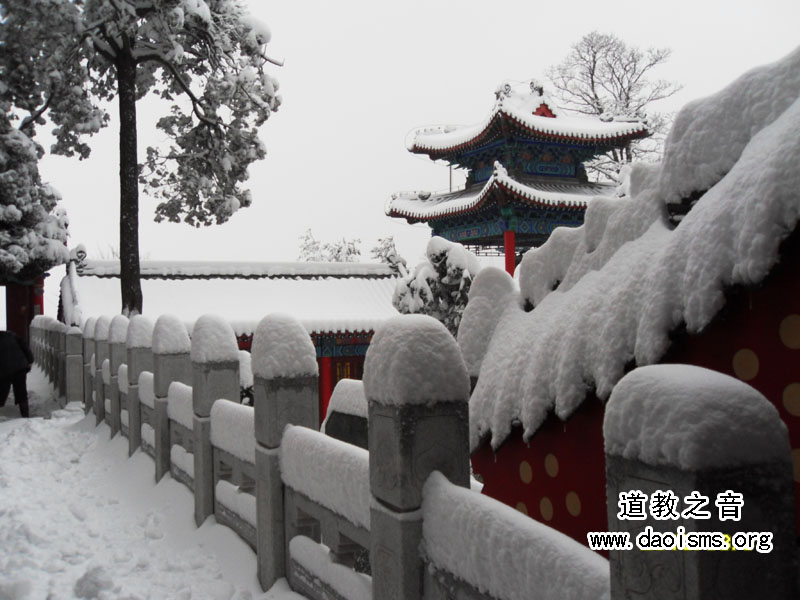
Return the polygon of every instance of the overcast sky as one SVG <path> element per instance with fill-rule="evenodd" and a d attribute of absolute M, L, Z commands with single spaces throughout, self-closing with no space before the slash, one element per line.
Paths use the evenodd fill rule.
<path fill-rule="evenodd" d="M 632 45 L 673 48 L 672 59 L 655 75 L 683 83 L 683 91 L 657 108 L 674 111 L 688 101 L 716 91 L 750 68 L 780 58 L 798 45 L 797 25 L 800 21 L 799 0 L 702 0 L 587 2 L 472 1 L 442 2 L 435 0 L 391 2 L 353 0 L 285 2 L 250 0 L 251 11 L 272 28 L 269 55 L 285 60 L 285 66 L 271 69 L 280 82 L 283 104 L 262 129 L 269 156 L 251 169 L 252 207 L 241 210 L 225 225 L 195 230 L 188 225 L 154 224 L 152 218 L 155 202 L 141 195 L 141 256 L 160 259 L 295 260 L 299 236 L 309 227 L 320 241 L 359 237 L 365 258 L 379 236 L 394 235 L 400 251 L 413 265 L 423 252 L 429 229 L 384 216 L 384 204 L 393 191 L 415 189 L 441 190 L 448 186 L 448 168 L 407 152 L 405 141 L 412 129 L 429 124 L 477 122 L 492 108 L 494 88 L 505 79 L 543 78 L 547 67 L 563 59 L 572 43 L 591 30 L 614 33 Z M 118 244 L 117 122 L 114 117 L 111 126 L 93 139 L 93 155 L 86 161 L 48 156 L 42 163 L 42 176 L 61 192 L 70 218 L 71 245 L 83 242 L 91 255 Z M 150 104 L 139 109 L 141 158 L 160 112 Z"/>

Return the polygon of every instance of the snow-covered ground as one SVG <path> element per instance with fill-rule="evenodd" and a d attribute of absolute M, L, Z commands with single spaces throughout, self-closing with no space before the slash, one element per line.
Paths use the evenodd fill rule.
<path fill-rule="evenodd" d="M 74 403 L 59 411 L 42 371 L 35 366 L 28 378 L 33 419 L 21 419 L 11 396 L 0 414 L 0 600 L 46 599 L 153 600 L 177 599 L 274 600 L 301 599 L 282 581 L 264 594 L 257 583 L 255 554 L 233 531 L 209 519 L 199 529 L 194 526 L 192 493 L 168 475 L 157 485 L 153 482 L 154 466 L 150 458 L 140 452 L 128 459 L 126 439 L 119 436 L 110 441 L 108 426 L 94 427 L 94 416 L 84 417 L 82 409 Z"/>

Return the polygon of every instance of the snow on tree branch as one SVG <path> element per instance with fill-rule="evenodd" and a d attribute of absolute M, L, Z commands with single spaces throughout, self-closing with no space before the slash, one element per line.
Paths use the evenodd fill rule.
<path fill-rule="evenodd" d="M 597 115 L 602 119 L 614 120 L 629 119 L 645 120 L 651 133 L 648 138 L 631 142 L 623 148 L 614 150 L 586 164 L 588 171 L 601 179 L 616 181 L 620 168 L 634 160 L 656 160 L 661 156 L 665 134 L 671 119 L 669 115 L 653 111 L 651 105 L 673 95 L 681 89 L 680 84 L 659 79 L 651 80 L 652 70 L 669 60 L 671 50 L 664 48 L 651 48 L 644 50 L 628 45 L 615 35 L 591 32 L 576 43 L 562 62 L 550 68 L 547 74 L 564 109 L 582 114 Z"/>

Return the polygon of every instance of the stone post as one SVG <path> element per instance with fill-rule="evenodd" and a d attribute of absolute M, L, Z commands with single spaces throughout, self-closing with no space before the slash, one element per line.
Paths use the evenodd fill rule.
<path fill-rule="evenodd" d="M 66 335 L 66 402 L 80 402 L 83 398 L 83 374 L 82 335 L 81 330 L 76 327 L 71 327 Z"/>
<path fill-rule="evenodd" d="M 99 425 L 105 420 L 105 386 L 102 369 L 103 362 L 109 358 L 109 345 L 108 338 L 111 319 L 107 316 L 101 316 L 96 320 L 94 337 L 95 341 L 95 370 L 94 377 L 95 391 L 94 408 L 96 419 L 96 424 Z"/>
<path fill-rule="evenodd" d="M 157 482 L 170 470 L 170 450 L 169 425 L 167 406 L 169 385 L 174 381 L 192 385 L 192 368 L 190 354 L 191 343 L 185 327 L 178 318 L 170 315 L 162 315 L 157 319 L 153 331 L 153 360 L 154 390 L 155 476 Z"/>
<path fill-rule="evenodd" d="M 91 317 L 84 323 L 83 330 L 83 363 L 84 367 L 83 384 L 83 389 L 84 411 L 86 415 L 93 407 L 94 373 L 95 370 L 93 366 L 94 362 L 95 348 L 94 333 L 96 322 L 96 317 Z"/>
<path fill-rule="evenodd" d="M 133 454 L 141 445 L 141 412 L 138 391 L 139 374 L 144 371 L 154 372 L 154 363 L 152 350 L 153 324 L 145 315 L 136 315 L 130 320 L 126 340 L 128 375 L 128 404 L 129 422 L 128 426 L 129 456 Z"/>
<path fill-rule="evenodd" d="M 214 511 L 214 488 L 213 455 L 210 437 L 211 423 L 210 416 L 212 404 L 219 398 L 240 403 L 239 368 L 238 347 L 234 331 L 226 321 L 214 315 L 202 315 L 195 324 L 191 346 L 192 377 L 193 425 L 194 494 L 195 502 L 195 522 L 199 527 Z"/>
<path fill-rule="evenodd" d="M 441 323 L 428 316 L 408 315 L 390 319 L 380 327 L 374 336 L 366 357 L 364 387 L 368 403 L 369 422 L 370 482 L 372 496 L 370 557 L 374 598 L 411 600 L 422 598 L 424 569 L 419 550 L 422 533 L 422 488 L 431 471 L 438 470 L 454 484 L 469 487 L 469 447 L 468 404 L 470 381 L 456 341 Z"/>
<path fill-rule="evenodd" d="M 629 533 L 632 549 L 610 552 L 611 599 L 698 600 L 712 597 L 733 600 L 798 597 L 794 515 L 793 472 L 787 431 L 774 406 L 755 389 L 731 377 L 705 369 L 683 365 L 662 365 L 639 368 L 625 376 L 616 386 L 607 405 L 604 422 L 609 530 Z M 665 507 L 664 497 L 674 498 L 674 512 Z M 714 545 L 714 551 L 699 549 L 701 543 Z"/>
<path fill-rule="evenodd" d="M 108 393 L 110 401 L 110 408 L 109 423 L 112 439 L 121 429 L 119 380 L 118 379 L 119 367 L 127 360 L 127 353 L 126 342 L 129 319 L 123 315 L 115 315 L 111 321 L 109 335 L 110 381 Z"/>
<path fill-rule="evenodd" d="M 67 327 L 62 323 L 57 321 L 54 327 L 55 333 L 56 353 L 55 366 L 56 388 L 60 404 L 66 396 L 66 335 Z"/>
<path fill-rule="evenodd" d="M 258 576 L 262 588 L 269 589 L 277 579 L 286 576 L 286 559 L 289 540 L 285 538 L 284 492 L 279 463 L 281 438 L 286 425 L 291 424 L 317 429 L 319 421 L 318 371 L 315 348 L 306 329 L 297 321 L 287 315 L 269 315 L 261 320 L 254 334 L 252 349 L 252 367 L 254 378 L 254 411 L 256 446 L 255 466 L 256 472 L 257 544 Z"/>

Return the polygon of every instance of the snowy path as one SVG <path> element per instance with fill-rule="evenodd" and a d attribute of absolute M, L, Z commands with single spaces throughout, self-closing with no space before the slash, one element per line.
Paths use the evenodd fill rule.
<path fill-rule="evenodd" d="M 212 516 L 199 530 L 193 523 L 193 500 L 190 491 L 168 476 L 155 486 L 153 460 L 140 452 L 127 458 L 127 440 L 119 436 L 110 441 L 108 426 L 94 427 L 94 416 L 84 417 L 81 407 L 72 405 L 52 413 L 52 419 L 7 419 L 17 414 L 6 405 L 0 416 L 0 599 L 123 599 L 127 600 L 166 599 L 284 600 L 302 598 L 288 591 L 283 581 L 266 594 L 261 592 L 256 579 L 255 555 L 231 530 L 215 523 Z M 35 404 L 43 407 L 51 396 L 38 368 L 28 378 Z"/>

